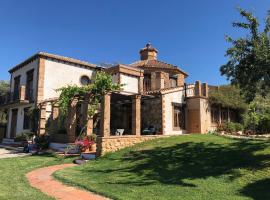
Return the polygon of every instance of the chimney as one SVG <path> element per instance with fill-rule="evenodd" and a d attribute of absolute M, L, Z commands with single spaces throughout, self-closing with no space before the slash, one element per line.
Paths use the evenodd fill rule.
<path fill-rule="evenodd" d="M 157 49 L 153 48 L 149 42 L 148 44 L 147 42 L 146 47 L 144 47 L 144 48 L 140 50 L 140 54 L 141 60 L 157 60 L 157 53 L 158 53 Z"/>

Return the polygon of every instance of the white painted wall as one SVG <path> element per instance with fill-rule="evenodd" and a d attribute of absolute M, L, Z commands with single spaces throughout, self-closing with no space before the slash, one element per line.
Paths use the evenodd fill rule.
<path fill-rule="evenodd" d="M 27 72 L 33 69 L 34 69 L 33 86 L 34 90 L 33 92 L 34 98 L 35 100 L 37 84 L 37 79 L 38 63 L 38 59 L 35 59 L 35 60 L 12 73 L 11 76 L 11 92 L 13 92 L 14 88 L 14 78 L 20 75 L 20 86 L 26 86 Z"/>
<path fill-rule="evenodd" d="M 64 86 L 71 85 L 81 85 L 80 80 L 81 76 L 86 75 L 91 79 L 93 74 L 94 69 L 84 68 L 77 66 L 73 65 L 50 60 L 51 59 L 46 59 L 45 62 L 45 71 L 44 92 L 44 99 L 54 98 L 59 96 L 60 94 L 61 93 L 55 91 L 55 90 Z"/>
<path fill-rule="evenodd" d="M 169 94 L 164 94 L 165 106 L 165 124 L 164 135 L 169 135 L 180 134 L 185 133 L 185 130 L 174 131 L 173 128 L 173 108 L 172 103 L 183 103 L 184 101 L 184 91 L 176 91 L 178 92 L 167 93 Z"/>
<path fill-rule="evenodd" d="M 8 124 L 7 131 L 8 129 L 7 136 L 9 138 L 10 138 L 11 122 L 12 114 L 12 109 L 16 109 L 18 109 L 17 120 L 16 132 L 16 136 L 21 135 L 21 133 L 27 131 L 31 131 L 23 128 L 24 118 L 24 108 L 31 107 L 35 105 L 33 104 L 26 104 L 28 105 L 24 105 L 16 107 L 15 107 L 11 109 L 9 109 L 9 115 Z"/>
<path fill-rule="evenodd" d="M 123 88 L 122 86 L 124 92 L 127 92 L 138 93 L 139 91 L 138 87 L 139 81 L 138 77 L 128 76 L 129 75 L 120 74 L 121 85 L 122 84 L 124 84 Z"/>

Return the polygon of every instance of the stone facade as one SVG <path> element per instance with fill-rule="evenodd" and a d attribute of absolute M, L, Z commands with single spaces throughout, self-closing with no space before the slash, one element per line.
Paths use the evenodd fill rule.
<path fill-rule="evenodd" d="M 87 135 L 92 134 L 94 130 L 99 135 L 98 139 L 97 152 L 101 155 L 107 152 L 116 150 L 156 137 L 140 136 L 143 130 L 154 135 L 153 128 L 156 134 L 161 135 L 177 135 L 185 133 L 206 133 L 211 125 L 211 106 L 208 101 L 208 85 L 197 80 L 195 84 L 186 85 L 185 78 L 189 75 L 176 66 L 159 60 L 157 58 L 158 51 L 148 43 L 140 52 L 141 59 L 131 64 L 117 64 L 108 68 L 102 68 L 92 64 L 74 59 L 46 53 L 38 53 L 10 70 L 11 76 L 11 87 L 14 91 L 16 77 L 22 76 L 22 84 L 20 84 L 20 102 L 16 104 L 10 104 L 8 108 L 9 118 L 9 126 L 8 130 L 10 130 L 12 115 L 12 110 L 19 108 L 18 124 L 21 124 L 17 131 L 23 131 L 23 125 L 22 110 L 26 107 L 36 107 L 40 108 L 40 117 L 39 121 L 38 134 L 44 134 L 47 132 L 53 137 L 55 141 L 64 142 L 74 142 L 77 136 L 76 132 L 87 124 Z M 59 107 L 55 104 L 51 106 L 50 99 L 54 99 L 56 101 L 59 96 L 56 89 L 69 85 L 83 85 L 82 77 L 88 77 L 90 82 L 97 71 L 103 71 L 112 75 L 112 79 L 114 83 L 122 84 L 122 90 L 110 94 L 106 94 L 102 99 L 99 112 L 96 116 L 95 120 L 88 119 L 87 112 L 89 96 L 86 96 L 83 102 L 79 102 L 75 97 L 71 103 L 66 121 L 66 130 L 67 134 L 59 134 L 59 131 L 52 131 L 45 126 L 59 123 Z M 33 87 L 35 99 L 33 103 L 25 102 L 26 90 L 26 79 L 25 74 L 30 70 L 34 70 L 33 80 L 34 84 Z M 124 129 L 125 136 L 114 136 L 121 135 Z M 95 129 L 93 126 L 93 121 L 95 121 Z M 95 130 L 99 128 L 100 131 Z"/>
<path fill-rule="evenodd" d="M 96 154 L 97 156 L 101 156 L 109 152 L 113 152 L 133 145 L 139 143 L 146 141 L 155 139 L 160 137 L 162 136 L 142 136 L 130 135 L 128 136 L 117 136 L 103 137 L 99 137 L 97 138 L 96 147 L 97 149 Z"/>
<path fill-rule="evenodd" d="M 156 98 L 144 100 L 142 103 L 141 108 L 141 115 L 142 129 L 148 128 L 148 127 L 152 126 L 156 129 L 158 133 L 162 133 L 162 111 L 161 98 L 157 97 Z"/>

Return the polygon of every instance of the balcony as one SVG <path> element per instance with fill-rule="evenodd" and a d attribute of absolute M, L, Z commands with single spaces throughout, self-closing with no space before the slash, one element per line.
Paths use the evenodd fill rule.
<path fill-rule="evenodd" d="M 0 97 L 0 106 L 15 103 L 30 103 L 34 101 L 33 94 L 33 90 L 28 90 L 26 93 L 25 86 L 20 86 L 19 90 L 12 92 L 8 92 Z"/>

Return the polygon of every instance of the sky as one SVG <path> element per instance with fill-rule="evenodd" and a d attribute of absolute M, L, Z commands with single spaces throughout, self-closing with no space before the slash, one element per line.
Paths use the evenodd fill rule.
<path fill-rule="evenodd" d="M 246 36 L 246 32 L 232 27 L 232 22 L 242 20 L 235 8 L 240 7 L 253 12 L 263 23 L 267 12 L 270 8 L 270 0 L 151 0 L 45 0 L 26 0 L 22 1 L 14 0 L 0 0 L 0 80 L 9 80 L 8 70 L 37 52 L 41 51 L 75 58 L 97 64 L 102 63 L 118 63 L 129 64 L 139 59 L 139 50 L 149 42 L 159 51 L 158 59 L 178 66 L 189 74 L 187 81 L 189 83 L 199 80 L 214 85 L 227 84 L 226 78 L 221 76 L 219 70 L 220 66 L 226 63 L 225 51 L 230 46 L 225 40 L 225 35 L 236 37 Z"/>

